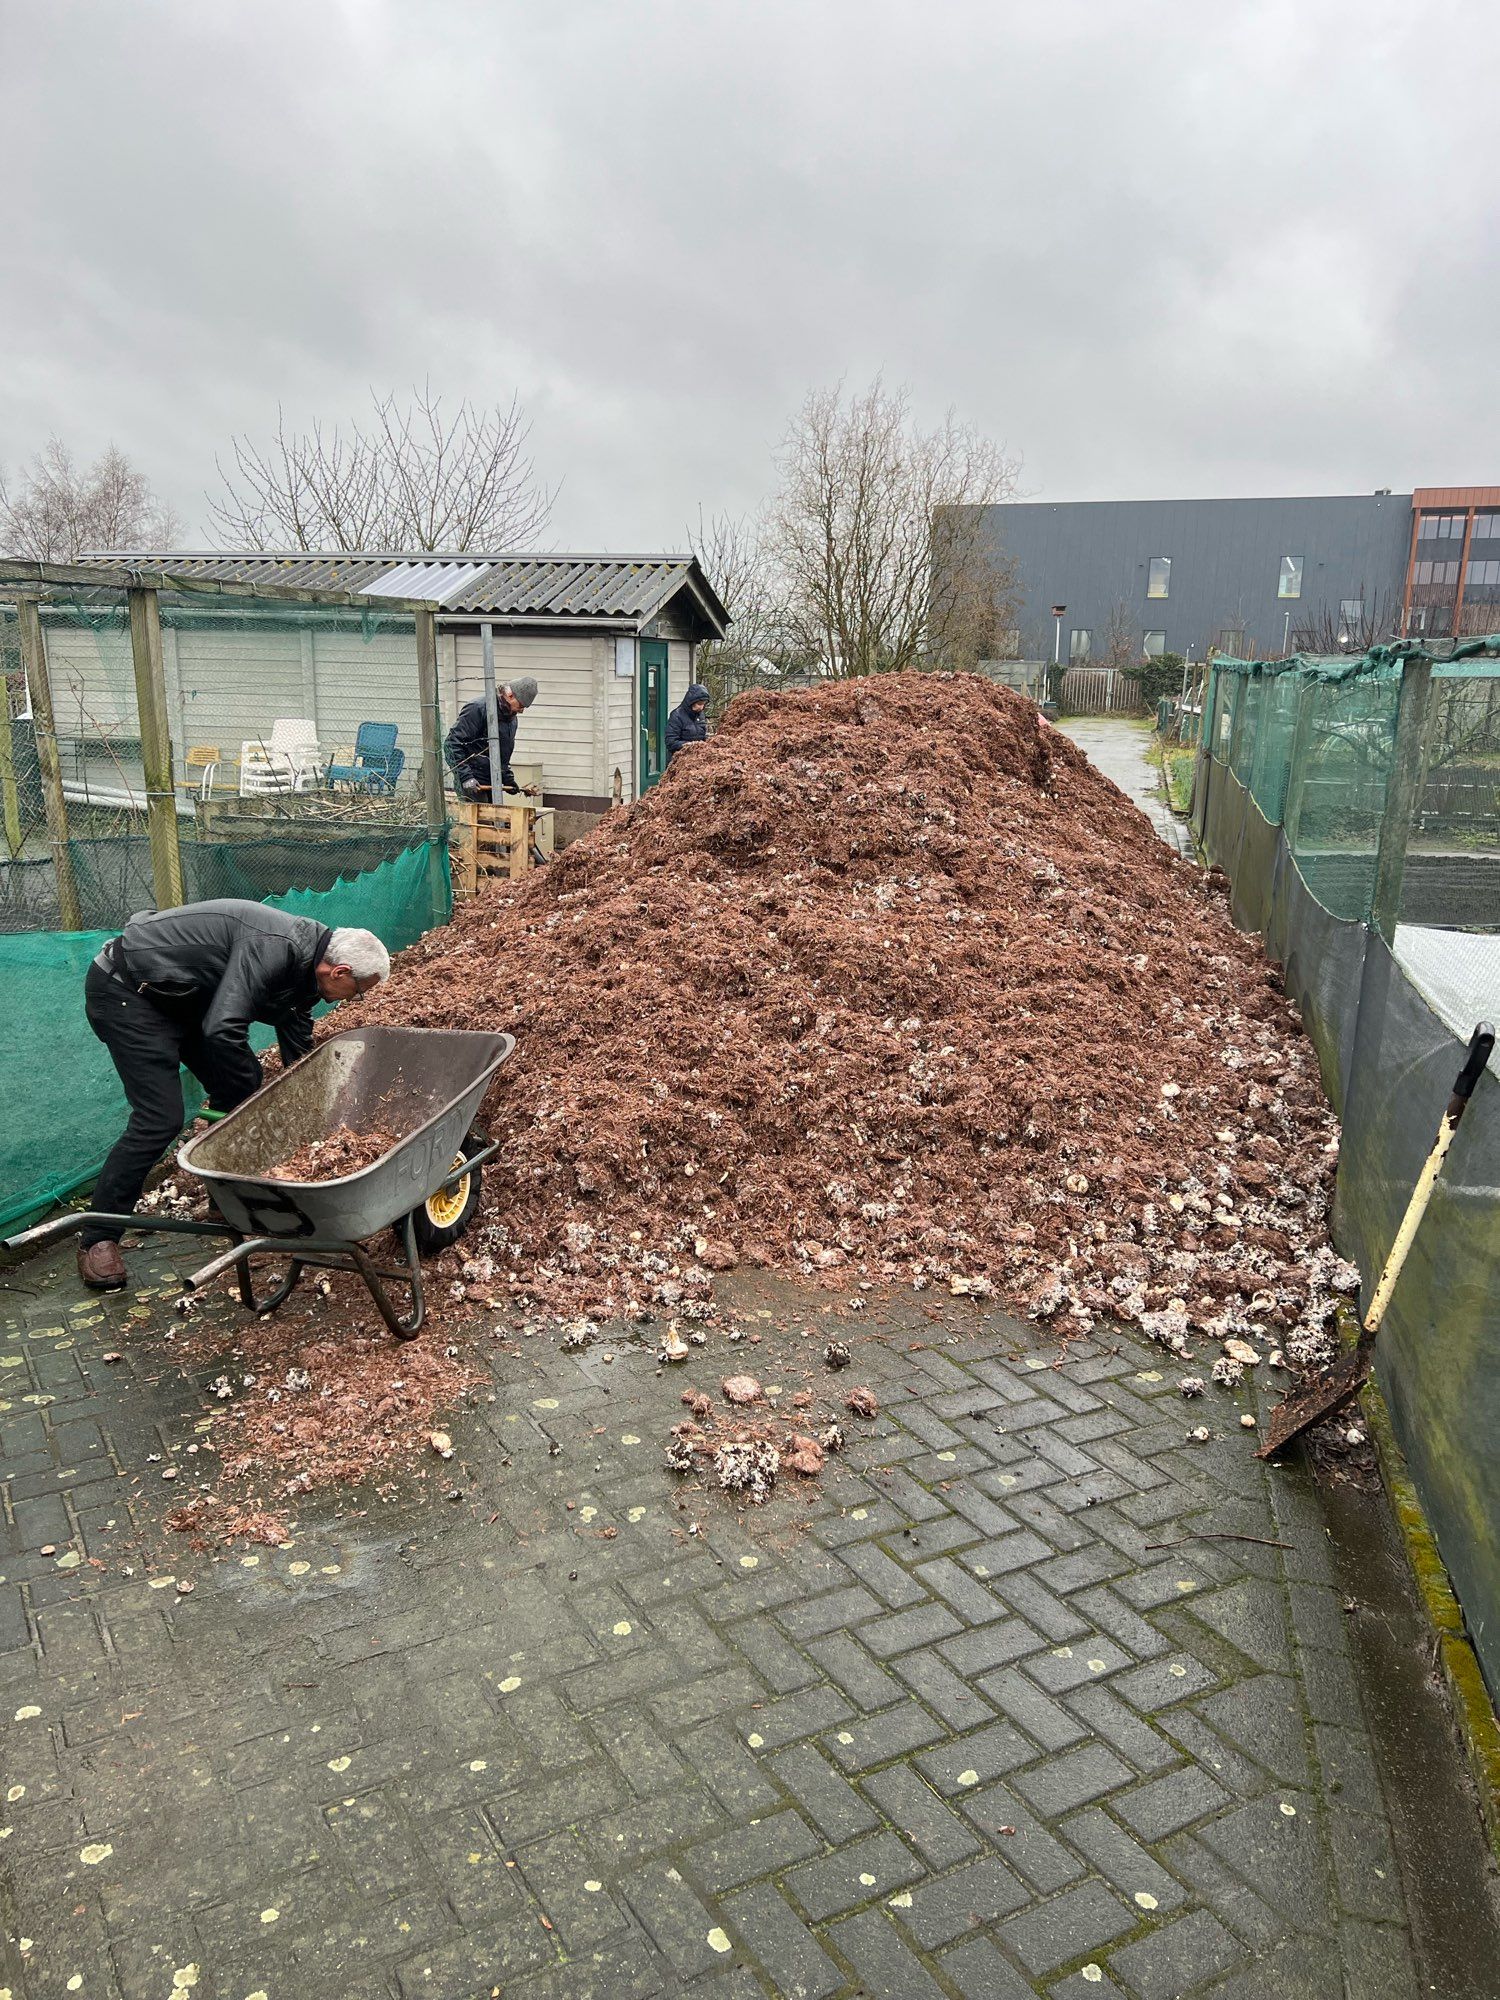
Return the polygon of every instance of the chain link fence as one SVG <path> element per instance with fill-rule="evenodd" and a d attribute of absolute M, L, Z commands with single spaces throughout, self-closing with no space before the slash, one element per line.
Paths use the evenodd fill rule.
<path fill-rule="evenodd" d="M 33 691 L 22 656 L 22 608 L 5 600 L 0 580 L 0 654 L 5 670 L 10 745 L 0 738 L 5 843 L 0 865 L 0 932 L 110 928 L 158 902 L 149 808 L 169 789 L 184 901 L 327 888 L 430 838 L 413 614 L 381 607 L 161 590 L 152 593 L 159 617 L 160 677 L 170 769 L 159 787 L 148 781 L 129 604 L 122 587 L 55 587 L 34 603 L 50 701 L 66 852 L 49 817 Z"/>

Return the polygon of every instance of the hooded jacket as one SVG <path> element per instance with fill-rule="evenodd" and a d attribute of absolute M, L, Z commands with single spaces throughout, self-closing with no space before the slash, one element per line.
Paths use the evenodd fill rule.
<path fill-rule="evenodd" d="M 445 739 L 445 755 L 460 787 L 471 786 L 492 789 L 489 743 L 485 700 L 477 699 L 464 705 Z M 519 790 L 511 768 L 518 719 L 505 702 L 497 701 L 498 739 L 501 762 L 501 784 L 505 791 Z"/>
<path fill-rule="evenodd" d="M 274 1027 L 283 1059 L 290 1064 L 312 1049 L 312 1009 L 320 999 L 315 970 L 327 951 L 331 931 L 311 918 L 294 916 L 250 900 L 220 899 L 131 916 L 120 939 L 120 975 L 166 1011 L 195 1017 L 213 1069 L 212 1101 L 216 1109 L 228 1110 L 261 1086 L 260 1063 L 247 1041 L 250 1024 L 260 1021 Z"/>
<path fill-rule="evenodd" d="M 708 733 L 706 716 L 695 716 L 690 713 L 691 705 L 696 702 L 708 703 L 710 690 L 702 684 L 694 683 L 688 687 L 680 705 L 669 713 L 666 729 L 666 745 L 668 762 L 685 744 L 706 741 Z"/>

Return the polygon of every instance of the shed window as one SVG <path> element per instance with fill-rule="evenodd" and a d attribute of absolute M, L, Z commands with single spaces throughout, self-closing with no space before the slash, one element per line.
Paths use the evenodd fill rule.
<path fill-rule="evenodd" d="M 1285 556 L 1281 559 L 1278 592 L 1278 597 L 1282 599 L 1297 599 L 1301 597 L 1304 561 L 1301 556 Z"/>
<path fill-rule="evenodd" d="M 1143 653 L 1146 658 L 1158 658 L 1166 651 L 1166 636 L 1164 631 L 1146 631 L 1143 640 Z"/>
<path fill-rule="evenodd" d="M 1151 599 L 1166 599 L 1169 594 L 1171 559 L 1166 557 L 1157 557 L 1149 559 L 1147 596 Z"/>
<path fill-rule="evenodd" d="M 1091 650 L 1091 631 L 1087 628 L 1073 628 L 1070 635 L 1069 658 L 1075 661 L 1083 661 L 1089 658 Z"/>

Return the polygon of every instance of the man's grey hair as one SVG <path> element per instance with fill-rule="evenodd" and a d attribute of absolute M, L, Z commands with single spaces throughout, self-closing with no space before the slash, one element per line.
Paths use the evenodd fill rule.
<path fill-rule="evenodd" d="M 360 982 L 373 979 L 377 984 L 387 979 L 390 971 L 390 955 L 382 941 L 368 930 L 355 928 L 337 928 L 332 931 L 326 951 L 326 960 L 329 964 L 346 966 Z"/>

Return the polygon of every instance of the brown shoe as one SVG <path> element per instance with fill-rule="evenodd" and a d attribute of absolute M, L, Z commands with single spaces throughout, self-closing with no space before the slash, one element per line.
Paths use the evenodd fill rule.
<path fill-rule="evenodd" d="M 107 1290 L 122 1288 L 127 1283 L 127 1273 L 118 1242 L 111 1240 L 103 1240 L 87 1246 L 80 1245 L 77 1254 L 78 1273 L 84 1284 L 92 1289 Z"/>

